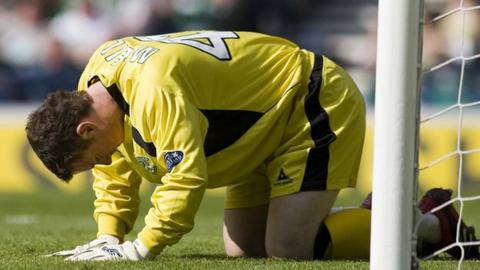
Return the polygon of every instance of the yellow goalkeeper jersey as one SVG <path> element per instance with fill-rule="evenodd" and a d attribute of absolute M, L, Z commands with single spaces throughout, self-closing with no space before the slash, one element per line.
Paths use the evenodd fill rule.
<path fill-rule="evenodd" d="M 251 32 L 238 32 L 198 31 L 153 36 L 129 37 L 107 42 L 100 46 L 91 58 L 80 79 L 78 89 L 85 90 L 92 82 L 101 81 L 125 114 L 125 140 L 114 155 L 112 165 L 94 167 L 94 188 L 97 198 L 95 202 L 95 217 L 99 227 L 98 234 L 112 234 L 122 238 L 132 227 L 138 212 L 138 189 L 141 177 L 158 185 L 151 198 L 153 206 L 145 219 L 146 226 L 139 234 L 139 238 L 153 253 L 158 253 L 166 246 L 176 242 L 193 227 L 194 217 L 206 188 L 230 185 L 254 170 L 278 147 L 287 124 L 294 100 L 299 98 L 298 91 L 306 91 L 310 73 L 314 64 L 315 55 L 284 39 Z"/>

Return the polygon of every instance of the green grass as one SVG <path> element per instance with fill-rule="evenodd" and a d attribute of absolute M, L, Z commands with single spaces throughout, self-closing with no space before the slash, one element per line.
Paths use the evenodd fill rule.
<path fill-rule="evenodd" d="M 313 262 L 295 261 L 283 261 L 268 259 L 235 259 L 224 256 L 221 231 L 222 225 L 223 199 L 218 193 L 206 195 L 196 220 L 196 226 L 194 230 L 183 238 L 178 244 L 166 249 L 156 261 L 127 262 L 65 262 L 59 258 L 48 258 L 41 255 L 68 248 L 91 240 L 95 235 L 96 227 L 92 217 L 93 203 L 93 194 L 89 192 L 82 194 L 73 194 L 43 191 L 35 194 L 0 194 L 0 269 L 80 269 L 84 270 L 93 269 L 229 269 L 336 269 L 340 270 L 355 269 L 369 269 L 368 262 L 334 261 L 317 261 Z M 442 260 L 440 261 L 430 261 L 422 265 L 422 269 L 456 269 L 456 262 L 452 260 Z M 128 236 L 129 240 L 134 239 L 136 234 L 143 226 L 143 217 L 148 207 L 148 195 L 144 193 L 141 213 L 133 232 Z M 478 269 L 480 262 L 466 262 L 461 269 Z M 341 201 L 340 204 L 349 205 L 349 201 Z"/>

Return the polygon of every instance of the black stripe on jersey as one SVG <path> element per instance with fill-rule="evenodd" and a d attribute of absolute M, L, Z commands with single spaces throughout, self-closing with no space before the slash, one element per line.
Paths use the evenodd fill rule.
<path fill-rule="evenodd" d="M 150 156 L 155 157 L 156 157 L 157 153 L 155 145 L 153 143 L 145 142 L 142 137 L 138 130 L 132 126 L 132 136 L 135 142 L 147 152 Z"/>
<path fill-rule="evenodd" d="M 116 84 L 114 84 L 109 87 L 107 87 L 107 90 L 114 100 L 118 105 L 122 111 L 122 112 L 128 116 L 129 116 L 129 112 L 130 110 L 129 105 L 124 98 Z M 147 152 L 150 156 L 155 157 L 157 153 L 155 145 L 153 143 L 145 142 L 138 130 L 132 126 L 132 136 L 135 142 Z"/>
<path fill-rule="evenodd" d="M 116 84 L 110 85 L 112 86 L 107 87 L 107 90 L 114 100 L 118 105 L 124 114 L 128 115 L 129 117 L 129 110 L 130 112 L 129 105 L 124 98 Z"/>
<path fill-rule="evenodd" d="M 310 77 L 310 81 L 308 87 L 308 93 L 305 99 L 305 112 L 309 120 L 311 127 L 311 137 L 315 144 L 308 154 L 306 168 L 301 188 L 300 191 L 317 190 L 326 190 L 327 186 L 329 155 L 329 145 L 336 139 L 336 135 L 331 131 L 329 123 L 329 116 L 321 106 L 319 98 L 321 88 L 322 78 L 323 60 L 322 56 L 316 55 L 313 69 Z"/>
<path fill-rule="evenodd" d="M 263 116 L 263 113 L 251 111 L 237 110 L 200 110 L 208 120 L 209 126 L 204 144 L 205 155 L 208 156 L 212 155 L 218 152 L 232 144 L 240 138 L 252 126 Z"/>

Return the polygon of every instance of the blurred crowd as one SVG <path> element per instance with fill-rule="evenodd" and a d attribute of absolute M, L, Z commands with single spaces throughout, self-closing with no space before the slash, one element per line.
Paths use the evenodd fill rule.
<path fill-rule="evenodd" d="M 480 6 L 480 1 L 476 0 L 427 0 L 426 3 L 426 9 L 423 44 L 423 64 L 425 72 L 423 76 L 422 95 L 423 102 L 429 105 L 436 105 L 447 106 L 457 102 L 466 103 L 480 101 L 480 60 L 470 59 L 466 60 L 464 66 L 462 75 L 462 60 L 458 59 L 445 66 L 437 68 L 438 65 L 456 57 L 474 58 L 475 55 L 480 56 L 480 13 L 477 9 L 467 10 L 471 8 Z M 461 3 L 466 10 L 464 13 L 458 12 L 446 17 L 439 19 L 442 15 L 449 11 L 459 8 Z M 434 71 L 427 71 L 434 67 Z M 461 87 L 462 91 L 458 91 Z"/>
<path fill-rule="evenodd" d="M 122 36 L 159 34 L 185 30 L 209 29 L 257 31 L 289 38 L 303 47 L 329 56 L 347 68 L 359 84 L 369 103 L 373 102 L 374 88 L 377 0 L 341 0 L 337 1 L 315 0 L 137 0 L 1 0 L 0 5 L 0 101 L 40 101 L 51 91 L 58 89 L 75 89 L 78 78 L 91 53 L 104 41 Z M 455 15 L 450 18 L 425 25 L 424 66 L 428 68 L 446 60 L 460 55 L 461 27 Z M 457 61 L 437 71 L 424 74 L 423 102 L 434 104 L 456 103 L 461 61 Z M 480 42 L 479 11 L 468 11 L 465 20 L 463 54 L 467 56 L 478 54 Z M 480 100 L 480 76 L 474 76 L 480 69 L 480 61 L 467 61 L 464 77 L 463 101 Z M 427 0 L 427 18 L 431 19 L 446 11 L 459 6 L 459 0 Z M 465 0 L 463 5 L 478 6 L 477 0 Z"/>
<path fill-rule="evenodd" d="M 271 0 L 267 1 L 243 0 L 106 0 L 99 1 L 89 0 L 1 0 L 0 5 L 0 101 L 34 101 L 43 99 L 49 91 L 56 89 L 74 89 L 80 73 L 94 49 L 106 40 L 122 36 L 159 34 L 191 29 L 242 30 L 260 31 L 285 35 L 291 27 L 289 21 L 295 21 L 297 14 L 308 1 Z"/>

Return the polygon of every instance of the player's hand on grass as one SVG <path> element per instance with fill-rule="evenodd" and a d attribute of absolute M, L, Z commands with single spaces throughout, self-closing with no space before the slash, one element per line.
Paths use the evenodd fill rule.
<path fill-rule="evenodd" d="M 96 260 L 129 260 L 136 261 L 146 259 L 152 259 L 156 256 L 149 252 L 147 248 L 138 239 L 133 242 L 129 241 L 126 241 L 122 244 L 110 245 L 106 245 L 99 247 L 88 249 L 81 253 L 75 254 L 65 259 L 71 261 Z"/>
<path fill-rule="evenodd" d="M 117 238 L 113 236 L 109 235 L 101 235 L 96 239 L 86 244 L 77 246 L 73 249 L 69 250 L 64 250 L 50 254 L 46 255 L 49 256 L 58 256 L 65 257 L 74 255 L 79 254 L 93 248 L 98 248 L 107 245 L 112 245 L 119 244 L 120 240 Z"/>

